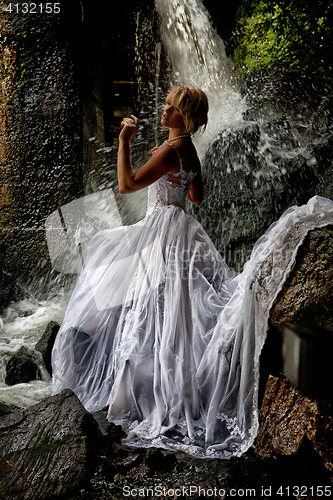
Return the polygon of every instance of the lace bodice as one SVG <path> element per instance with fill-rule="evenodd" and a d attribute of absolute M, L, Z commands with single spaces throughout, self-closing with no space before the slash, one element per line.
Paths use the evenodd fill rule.
<path fill-rule="evenodd" d="M 171 143 L 169 145 L 173 147 L 178 154 L 180 169 L 178 173 L 164 175 L 154 183 L 148 187 L 148 196 L 147 215 L 154 211 L 164 207 L 173 205 L 185 209 L 185 199 L 190 190 L 190 185 L 196 174 L 193 170 L 188 172 L 184 170 L 182 161 L 176 148 Z M 176 178 L 179 177 L 179 185 L 175 186 L 175 182 L 174 178 Z"/>

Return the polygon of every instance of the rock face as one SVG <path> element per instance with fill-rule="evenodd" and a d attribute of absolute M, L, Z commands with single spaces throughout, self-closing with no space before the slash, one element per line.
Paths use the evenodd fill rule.
<path fill-rule="evenodd" d="M 280 375 L 268 379 L 261 409 L 261 423 L 256 445 L 256 455 L 262 459 L 280 456 L 296 456 L 302 454 L 305 448 L 312 450 L 320 459 L 331 475 L 333 471 L 332 451 L 333 447 L 333 406 L 328 376 L 324 376 L 317 382 L 324 388 L 319 390 L 315 397 L 307 397 Z M 309 232 L 298 252 L 295 264 L 273 306 L 271 312 L 271 318 L 278 329 L 274 334 L 275 338 L 282 333 L 288 324 L 304 324 L 315 332 L 325 331 L 328 338 L 333 334 L 333 227 L 327 227 Z M 329 363 L 330 351 L 325 362 L 325 346 L 323 352 L 316 361 L 317 371 L 312 375 L 316 378 L 321 362 L 326 367 Z M 328 383 L 325 390 L 325 379 Z M 321 342 L 323 337 L 318 337 Z"/>
<path fill-rule="evenodd" d="M 87 413 L 73 392 L 68 389 L 61 393 L 42 402 L 24 411 L 15 412 L 0 419 L 0 454 L 2 459 L 0 463 L 0 497 L 13 500 L 35 499 L 41 500 L 67 493 L 75 489 L 89 477 L 89 472 L 99 443 L 100 435 L 97 423 L 91 415 Z"/>
<path fill-rule="evenodd" d="M 271 311 L 271 317 L 281 332 L 286 325 L 301 323 L 312 325 L 333 333 L 333 227 L 329 226 L 309 232 L 297 255 L 297 260 L 280 293 Z"/>
<path fill-rule="evenodd" d="M 296 261 L 271 309 L 268 336 L 261 357 L 261 389 L 263 389 L 269 374 L 279 376 L 283 371 L 282 348 L 283 332 L 288 325 L 296 325 L 294 330 L 304 330 L 309 329 L 313 334 L 315 349 L 318 354 L 312 353 L 315 360 L 313 382 L 314 389 L 308 390 L 307 395 L 315 398 L 330 399 L 333 391 L 325 387 L 321 382 L 331 375 L 326 367 L 330 365 L 329 360 L 333 338 L 333 226 L 327 226 L 309 232 L 297 253 Z"/>
<path fill-rule="evenodd" d="M 1 137 L 0 160 L 2 175 L 0 193 L 0 238 L 3 249 L 3 267 L 26 284 L 32 273 L 46 274 L 48 263 L 44 260 L 47 255 L 46 241 L 42 230 L 46 217 L 55 209 L 77 196 L 82 187 L 80 171 L 80 112 L 78 108 L 78 91 L 68 45 L 65 6 L 59 14 L 55 12 L 35 17 L 28 14 L 16 16 L 4 11 L 0 12 L 1 51 L 0 62 L 2 82 L 7 82 L 0 90 L 0 133 Z"/>

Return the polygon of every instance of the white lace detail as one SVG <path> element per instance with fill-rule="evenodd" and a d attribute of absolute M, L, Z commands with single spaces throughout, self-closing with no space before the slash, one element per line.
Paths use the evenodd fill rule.
<path fill-rule="evenodd" d="M 148 187 L 148 196 L 147 215 L 162 208 L 168 208 L 172 206 L 176 206 L 185 209 L 185 200 L 187 195 L 190 191 L 190 185 L 195 177 L 196 173 L 192 171 L 185 171 L 183 167 L 183 162 L 177 150 L 174 145 L 170 143 L 169 145 L 173 147 L 177 153 L 179 160 L 180 169 L 179 172 L 172 174 L 166 174 Z M 179 186 L 175 186 L 171 178 L 179 178 L 180 184 Z"/>

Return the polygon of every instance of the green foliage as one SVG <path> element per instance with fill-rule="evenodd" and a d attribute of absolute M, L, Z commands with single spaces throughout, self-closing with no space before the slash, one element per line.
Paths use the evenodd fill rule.
<path fill-rule="evenodd" d="M 332 48 L 333 34 L 333 0 L 298 0 L 294 1 L 286 0 L 243 0 L 238 8 L 236 24 L 234 60 L 237 68 L 251 71 L 264 68 L 281 69 L 291 71 L 308 70 L 314 73 L 333 75 L 333 52 Z"/>

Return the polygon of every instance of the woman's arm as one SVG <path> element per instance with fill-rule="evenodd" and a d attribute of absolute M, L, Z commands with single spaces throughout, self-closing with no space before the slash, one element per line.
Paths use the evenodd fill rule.
<path fill-rule="evenodd" d="M 122 194 L 132 193 L 150 185 L 168 172 L 174 167 L 176 159 L 176 152 L 170 148 L 164 147 L 159 148 L 148 162 L 135 172 L 132 171 L 130 152 L 130 139 L 134 136 L 138 129 L 138 119 L 132 115 L 133 120 L 125 118 L 122 123 L 123 127 L 119 136 L 119 143 L 117 168 L 119 191 Z"/>

